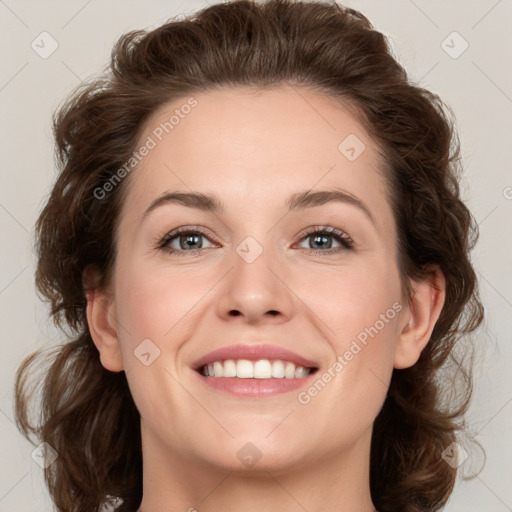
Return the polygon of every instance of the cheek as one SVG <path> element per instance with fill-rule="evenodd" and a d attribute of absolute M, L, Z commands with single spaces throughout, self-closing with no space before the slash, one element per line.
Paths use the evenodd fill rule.
<path fill-rule="evenodd" d="M 377 329 L 390 331 L 387 327 L 397 316 L 401 296 L 399 279 L 397 270 L 389 262 L 377 262 L 367 265 L 360 265 L 337 269 L 317 267 L 304 274 L 296 284 L 294 290 L 297 294 L 306 304 L 325 324 L 333 339 L 334 344 L 342 348 L 346 342 L 369 329 L 377 323 Z"/>
<path fill-rule="evenodd" d="M 178 269 L 153 268 L 148 265 L 136 265 L 124 272 L 120 271 L 116 284 L 116 311 L 119 322 L 123 324 L 132 337 L 149 337 L 162 338 L 167 333 L 174 328 L 178 321 L 192 309 L 198 298 L 206 293 L 208 288 L 205 276 L 199 276 L 196 271 L 184 268 Z"/>
<path fill-rule="evenodd" d="M 356 439 L 360 432 L 371 425 L 384 403 L 393 369 L 394 347 L 397 335 L 399 314 L 402 307 L 399 301 L 400 296 L 398 290 L 390 288 L 386 279 L 378 280 L 375 275 L 366 277 L 361 275 L 359 279 L 343 278 L 344 287 L 327 286 L 316 290 L 319 294 L 324 293 L 324 302 L 317 301 L 319 315 L 324 323 L 328 323 L 329 329 L 326 337 L 331 354 L 326 368 L 317 373 L 317 377 L 312 386 L 299 396 L 299 402 L 304 405 L 304 422 L 313 409 L 332 420 L 328 427 L 330 439 L 338 439 L 340 443 L 345 439 Z"/>
<path fill-rule="evenodd" d="M 298 396 L 302 423 L 313 431 L 318 428 L 313 418 L 325 417 L 329 419 L 320 437 L 335 443 L 350 445 L 367 429 L 372 425 L 384 403 L 393 369 L 394 347 L 401 304 L 395 298 L 401 296 L 386 286 L 386 281 L 366 280 L 362 279 L 344 279 L 345 287 L 329 291 L 329 300 L 325 300 L 326 291 L 322 288 L 317 293 L 324 292 L 324 303 L 318 302 L 321 320 L 330 325 L 326 338 L 331 353 L 326 367 L 317 372 L 315 381 Z"/>
<path fill-rule="evenodd" d="M 332 271 L 327 279 L 324 271 L 319 270 L 317 274 L 312 273 L 303 281 L 302 294 L 309 290 L 306 302 L 309 307 L 321 321 L 317 323 L 326 326 L 323 330 L 326 339 L 330 345 L 331 353 L 329 365 L 329 374 L 325 376 L 333 392 L 328 394 L 333 406 L 342 395 L 345 400 L 354 400 L 354 407 L 359 408 L 358 402 L 377 407 L 380 400 L 384 398 L 393 366 L 395 342 L 397 338 L 399 316 L 402 309 L 400 287 L 397 270 L 391 265 L 376 265 L 341 271 Z"/>
<path fill-rule="evenodd" d="M 193 309 L 200 297 L 206 294 L 209 288 L 204 278 L 183 268 L 179 269 L 174 268 L 172 272 L 161 265 L 157 268 L 140 260 L 120 262 L 115 278 L 115 291 L 116 315 L 118 322 L 118 334 L 120 341 L 124 367 L 133 398 L 142 416 L 158 421 L 155 412 L 161 409 L 164 402 L 170 411 L 187 401 L 186 393 L 176 383 L 172 376 L 176 376 L 176 358 L 180 344 L 187 338 L 183 330 L 188 329 L 188 319 L 193 316 Z"/>

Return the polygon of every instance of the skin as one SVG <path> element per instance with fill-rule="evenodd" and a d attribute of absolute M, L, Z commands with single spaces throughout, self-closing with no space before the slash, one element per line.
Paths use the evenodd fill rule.
<path fill-rule="evenodd" d="M 198 104 L 138 165 L 129 178 L 127 197 L 121 212 L 117 237 L 118 252 L 110 288 L 88 294 L 88 322 L 103 365 L 112 372 L 124 370 L 141 417 L 143 456 L 143 497 L 141 512 L 202 511 L 256 512 L 261 510 L 374 512 L 369 487 L 369 454 L 373 423 L 385 399 L 392 371 L 413 365 L 428 341 L 445 299 L 445 280 L 438 268 L 428 281 L 411 282 L 415 291 L 409 302 L 402 292 L 397 264 L 396 229 L 377 147 L 355 117 L 316 91 L 281 86 L 260 91 L 238 88 L 193 95 Z M 396 303 L 402 308 L 307 404 L 299 403 L 296 391 L 259 399 L 230 396 L 203 385 L 190 365 L 209 351 L 232 344 L 261 342 L 280 345 L 318 363 L 320 376 L 346 351 L 359 333 L 374 325 Z M 293 192 L 340 188 L 364 202 L 375 221 L 353 204 L 333 202 L 287 213 L 286 202 Z M 224 205 L 224 211 L 216 214 L 174 203 L 158 207 L 141 220 L 152 201 L 168 191 L 214 193 Z M 182 255 L 173 255 L 156 246 L 167 233 L 181 226 L 202 226 L 209 235 L 200 237 L 201 250 L 186 252 L 178 237 L 169 243 Z M 335 227 L 352 237 L 355 247 L 347 250 L 333 237 L 315 246 L 315 236 L 300 234 L 308 227 Z M 172 102 L 156 111 L 139 137 L 141 145 L 157 126 L 185 103 L 188 97 Z M 351 162 L 337 148 L 349 134 L 355 134 L 367 148 Z M 248 235 L 254 238 L 264 251 L 250 264 L 235 251 Z M 160 350 L 160 355 L 146 367 L 133 352 L 147 338 Z M 262 457 L 254 466 L 244 465 L 236 453 L 250 441 Z M 339 252 L 324 255 L 328 243 Z"/>

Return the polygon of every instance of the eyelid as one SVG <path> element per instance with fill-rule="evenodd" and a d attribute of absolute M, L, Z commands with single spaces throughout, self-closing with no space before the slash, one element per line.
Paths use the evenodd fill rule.
<path fill-rule="evenodd" d="M 327 255 L 334 254 L 349 250 L 353 250 L 355 245 L 354 241 L 344 230 L 331 226 L 316 225 L 304 229 L 295 237 L 299 239 L 294 245 L 315 234 L 326 234 L 338 239 L 338 243 L 340 243 L 341 247 L 323 250 L 300 248 L 302 251 L 306 251 L 309 254 Z M 197 226 L 182 226 L 170 231 L 162 237 L 158 238 L 157 249 L 166 251 L 169 255 L 174 254 L 186 255 L 188 254 L 193 255 L 210 248 L 202 248 L 193 250 L 171 249 L 166 247 L 169 242 L 177 237 L 182 233 L 189 234 L 198 234 L 203 236 L 215 244 L 219 244 L 215 237 L 209 231 L 202 227 Z"/>
<path fill-rule="evenodd" d="M 311 236 L 318 234 L 325 234 L 337 240 L 340 247 L 333 247 L 323 250 L 303 247 L 299 247 L 299 250 L 304 254 L 315 257 L 321 257 L 338 256 L 349 251 L 356 251 L 356 244 L 350 236 L 343 230 L 330 226 L 313 226 L 304 230 L 298 235 L 299 241 L 295 243 L 292 247 L 302 243 L 305 240 Z"/>
<path fill-rule="evenodd" d="M 312 226 L 301 231 L 297 236 L 301 240 L 309 235 L 317 233 L 325 233 L 329 234 L 336 235 L 341 238 L 349 244 L 354 245 L 354 240 L 342 229 L 331 226 L 326 226 L 318 225 L 316 226 Z"/>
<path fill-rule="evenodd" d="M 219 243 L 216 239 L 214 235 L 201 226 L 195 225 L 197 226 L 182 226 L 178 228 L 172 230 L 168 232 L 163 236 L 158 237 L 157 248 L 165 248 L 165 245 L 172 239 L 176 237 L 182 233 L 197 233 L 203 235 L 210 240 L 215 243 Z"/>

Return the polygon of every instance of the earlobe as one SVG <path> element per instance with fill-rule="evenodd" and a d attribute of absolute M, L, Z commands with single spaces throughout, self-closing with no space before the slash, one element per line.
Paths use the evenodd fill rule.
<path fill-rule="evenodd" d="M 87 321 L 92 339 L 100 354 L 100 360 L 102 365 L 108 370 L 115 372 L 123 371 L 124 367 L 116 326 L 115 312 L 113 295 L 109 292 L 97 287 L 86 291 L 87 305 Z"/>
<path fill-rule="evenodd" d="M 432 266 L 430 275 L 421 282 L 413 282 L 413 293 L 408 307 L 404 309 L 403 314 L 404 322 L 395 345 L 394 368 L 399 369 L 407 368 L 414 365 L 419 358 L 422 351 L 427 344 L 444 305 L 446 290 L 446 282 L 442 272 L 438 266 Z"/>

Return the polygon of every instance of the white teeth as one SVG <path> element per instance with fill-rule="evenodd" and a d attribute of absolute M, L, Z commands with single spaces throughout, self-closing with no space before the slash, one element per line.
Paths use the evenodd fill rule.
<path fill-rule="evenodd" d="M 285 374 L 283 361 L 279 360 L 275 360 L 272 364 L 272 377 L 275 378 L 284 378 Z"/>
<path fill-rule="evenodd" d="M 287 362 L 285 368 L 285 378 L 294 378 L 295 376 L 295 366 L 293 363 Z"/>
<path fill-rule="evenodd" d="M 263 359 L 254 361 L 243 359 L 236 360 L 230 359 L 223 361 L 216 361 L 204 366 L 201 371 L 204 376 L 217 377 L 228 377 L 265 379 L 276 378 L 285 378 L 289 379 L 306 377 L 310 372 L 310 369 L 302 366 L 297 366 L 293 363 L 280 360 L 273 360 Z"/>
<path fill-rule="evenodd" d="M 306 369 L 304 367 L 300 366 L 295 369 L 294 377 L 296 378 L 300 378 L 305 377 L 308 373 Z"/>
<path fill-rule="evenodd" d="M 254 378 L 264 379 L 268 379 L 272 378 L 272 369 L 270 361 L 266 360 L 260 360 L 254 363 Z"/>
<path fill-rule="evenodd" d="M 237 361 L 236 365 L 237 377 L 240 378 L 254 378 L 254 366 L 252 362 L 248 360 L 242 360 Z"/>
<path fill-rule="evenodd" d="M 225 360 L 223 366 L 223 371 L 222 376 L 227 377 L 236 377 L 237 375 L 237 368 L 236 364 L 234 360 Z M 219 371 L 219 376 L 221 375 Z"/>
<path fill-rule="evenodd" d="M 214 371 L 214 375 L 222 375 L 223 373 L 223 368 L 222 363 L 218 362 L 214 362 L 213 365 Z"/>

